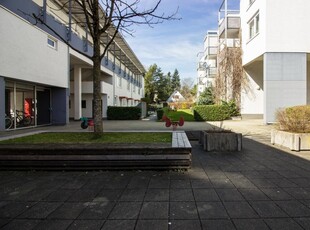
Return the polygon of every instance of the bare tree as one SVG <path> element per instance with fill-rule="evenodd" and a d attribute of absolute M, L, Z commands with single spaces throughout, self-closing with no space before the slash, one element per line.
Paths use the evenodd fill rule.
<path fill-rule="evenodd" d="M 73 11 L 79 14 L 78 20 L 75 22 L 87 30 L 91 37 L 93 45 L 93 55 L 90 56 L 85 53 L 81 52 L 70 44 L 67 39 L 62 37 L 45 22 L 41 15 L 32 15 L 35 19 L 37 23 L 41 23 L 48 27 L 51 30 L 70 47 L 81 54 L 91 59 L 93 63 L 93 98 L 94 102 L 93 107 L 94 115 L 94 130 L 95 134 L 99 134 L 103 132 L 101 91 L 101 82 L 100 78 L 101 72 L 100 68 L 102 60 L 107 53 L 111 45 L 114 44 L 114 40 L 124 34 L 133 35 L 133 25 L 145 25 L 152 26 L 163 22 L 167 20 L 175 20 L 177 11 L 167 16 L 163 13 L 157 13 L 162 0 L 157 0 L 151 8 L 145 10 L 140 0 L 62 0 L 62 7 L 58 10 L 64 10 L 69 13 Z"/>

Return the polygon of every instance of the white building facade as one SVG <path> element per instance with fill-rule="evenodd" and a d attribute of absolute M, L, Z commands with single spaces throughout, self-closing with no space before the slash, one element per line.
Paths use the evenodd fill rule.
<path fill-rule="evenodd" d="M 197 96 L 199 96 L 207 87 L 212 86 L 214 86 L 214 83 L 215 77 L 217 73 L 217 64 L 218 42 L 218 32 L 216 31 L 207 31 L 207 35 L 205 36 L 204 43 L 204 51 L 198 54 L 199 58 L 198 66 L 197 71 L 198 76 L 197 83 L 198 81 Z"/>
<path fill-rule="evenodd" d="M 240 11 L 238 15 L 229 14 L 229 0 L 224 0 L 221 6 L 224 10 L 223 17 L 219 22 L 219 50 L 223 33 L 229 44 L 229 40 L 236 39 L 241 41 L 242 55 L 242 63 L 246 80 L 241 91 L 241 102 L 240 104 L 241 114 L 245 116 L 262 117 L 265 124 L 275 122 L 275 113 L 280 108 L 297 105 L 303 105 L 310 104 L 310 44 L 308 41 L 310 37 L 310 30 L 306 29 L 310 21 L 310 14 L 307 12 L 310 7 L 310 1 L 306 0 L 298 0 L 294 1 L 288 0 L 240 0 Z M 240 27 L 233 26 L 236 25 L 237 17 L 240 19 Z"/>
<path fill-rule="evenodd" d="M 310 2 L 306 0 L 299 0 L 295 1 L 285 0 L 240 0 L 240 10 L 242 34 L 243 62 L 244 69 L 253 87 L 252 98 L 244 94 L 244 98 L 242 108 L 244 112 L 249 112 L 263 114 L 265 124 L 275 122 L 275 113 L 279 108 L 297 105 L 304 105 L 310 103 L 310 67 L 309 62 L 310 44 L 308 41 L 310 37 L 310 32 L 308 28 L 310 17 L 308 10 L 310 6 Z"/>
<path fill-rule="evenodd" d="M 79 14 L 68 14 L 62 7 L 65 1 L 47 0 L 2 0 L 0 4 L 0 29 L 1 33 L 0 40 L 1 44 L 0 49 L 0 131 L 6 129 L 6 120 L 10 118 L 13 122 L 11 129 L 50 124 L 67 124 L 70 118 L 78 120 L 82 117 L 92 117 L 92 95 L 93 91 L 92 76 L 92 62 L 80 53 L 92 54 L 92 45 L 87 31 L 77 24 L 71 27 L 71 21 L 79 21 Z M 102 117 L 106 118 L 107 106 L 136 106 L 144 94 L 144 81 L 143 77 L 145 69 L 124 39 L 120 36 L 116 39 L 108 53 L 102 61 L 101 72 L 102 104 L 103 112 Z M 45 21 L 57 34 L 53 32 L 41 23 L 35 24 L 31 14 L 40 14 Z M 66 39 L 76 50 L 71 49 L 59 36 Z M 26 124 L 22 122 L 24 117 L 31 117 L 31 122 Z"/>

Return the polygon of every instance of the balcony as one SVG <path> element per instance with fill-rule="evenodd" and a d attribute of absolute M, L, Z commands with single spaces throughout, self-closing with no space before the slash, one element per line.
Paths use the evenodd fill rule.
<path fill-rule="evenodd" d="M 237 38 L 239 37 L 239 33 L 241 21 L 239 16 L 235 15 L 227 15 L 227 19 L 225 18 L 224 18 L 220 21 L 219 28 L 219 38 L 225 38 L 225 35 L 227 29 L 226 39 L 227 38 Z M 227 27 L 226 25 L 225 20 L 227 20 Z"/>
<path fill-rule="evenodd" d="M 229 3 L 232 3 L 228 0 L 224 0 L 220 8 L 218 14 L 219 36 L 220 40 L 222 38 L 228 39 L 226 38 L 238 38 L 239 36 L 239 31 L 241 26 L 241 22 L 240 15 L 239 16 L 240 10 L 236 8 L 235 10 L 236 6 Z"/>

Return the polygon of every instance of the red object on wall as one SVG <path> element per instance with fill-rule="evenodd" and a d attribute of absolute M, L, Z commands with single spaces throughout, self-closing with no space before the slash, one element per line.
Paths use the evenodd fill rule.
<path fill-rule="evenodd" d="M 24 115 L 27 116 L 31 116 L 32 110 L 32 98 L 26 98 L 24 101 Z"/>

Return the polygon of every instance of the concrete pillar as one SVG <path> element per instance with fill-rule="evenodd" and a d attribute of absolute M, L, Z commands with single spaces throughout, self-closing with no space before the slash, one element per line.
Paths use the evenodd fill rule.
<path fill-rule="evenodd" d="M 75 120 L 79 120 L 82 116 L 81 99 L 82 101 L 82 68 L 77 66 L 74 66 L 74 118 Z"/>
<path fill-rule="evenodd" d="M 298 105 L 305 105 L 307 102 L 307 53 L 265 53 L 264 56 L 264 123 L 272 123 L 276 121 L 275 116 L 276 111 L 281 108 Z"/>

